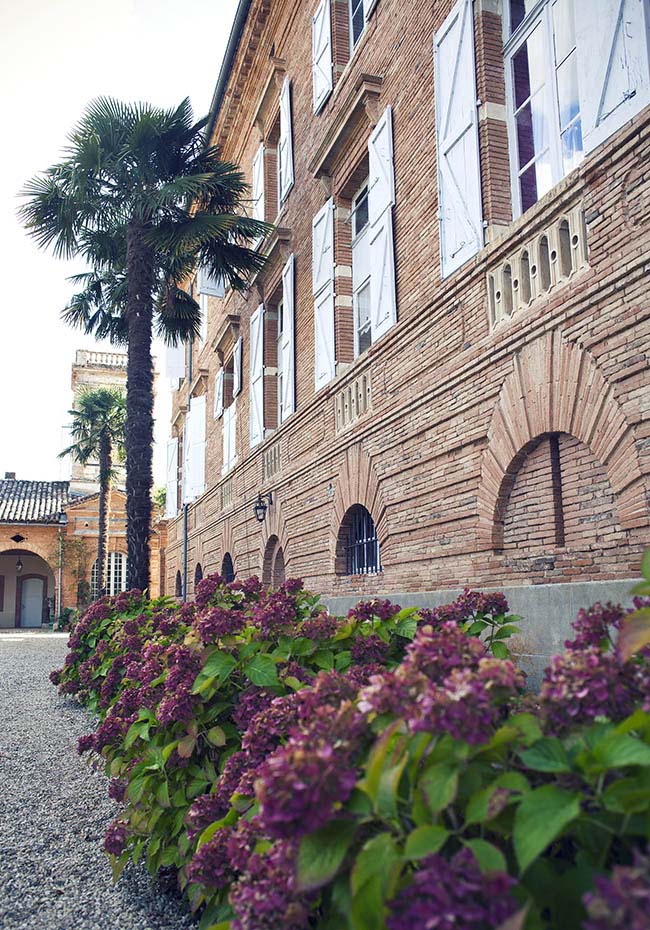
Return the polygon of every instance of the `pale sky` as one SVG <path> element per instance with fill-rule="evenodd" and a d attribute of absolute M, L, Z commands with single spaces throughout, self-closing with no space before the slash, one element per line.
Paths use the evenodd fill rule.
<path fill-rule="evenodd" d="M 143 100 L 164 107 L 174 106 L 189 95 L 196 116 L 204 115 L 209 107 L 237 4 L 235 0 L 0 0 L 0 83 L 5 129 L 0 150 L 0 278 L 2 283 L 0 325 L 0 479 L 6 471 L 15 471 L 18 478 L 49 480 L 69 478 L 66 464 L 56 459 L 64 441 L 62 431 L 72 399 L 70 383 L 72 361 L 77 348 L 106 348 L 60 321 L 60 313 L 73 290 L 65 278 L 82 269 L 78 263 L 66 263 L 39 249 L 17 222 L 18 192 L 28 178 L 59 160 L 68 133 L 92 98 L 108 94 L 128 101 Z M 170 386 L 162 370 L 159 375 L 154 468 L 155 484 L 165 484 L 165 444 L 169 434 Z M 164 365 L 163 347 L 156 347 L 158 370 Z"/>

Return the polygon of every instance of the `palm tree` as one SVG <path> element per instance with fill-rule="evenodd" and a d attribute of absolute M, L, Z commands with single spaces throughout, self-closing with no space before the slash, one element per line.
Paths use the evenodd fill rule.
<path fill-rule="evenodd" d="M 64 159 L 27 183 L 21 217 L 40 246 L 53 248 L 60 257 L 83 256 L 91 266 L 78 312 L 91 326 L 93 285 L 103 291 L 97 320 L 128 341 L 126 459 L 127 467 L 127 525 L 129 586 L 148 588 L 151 509 L 153 427 L 153 370 L 151 350 L 154 322 L 170 343 L 197 329 L 197 308 L 181 287 L 198 262 L 237 290 L 245 289 L 252 274 L 264 265 L 264 259 L 252 245 L 269 227 L 244 215 L 247 187 L 242 173 L 234 164 L 223 162 L 206 135 L 207 118 L 194 122 L 188 98 L 175 109 L 163 110 L 144 104 L 125 104 L 108 97 L 93 101 L 70 136 Z"/>
<path fill-rule="evenodd" d="M 108 530 L 107 523 L 107 503 L 113 471 L 113 459 L 123 460 L 126 418 L 126 398 L 121 390 L 113 388 L 99 388 L 82 392 L 77 401 L 77 406 L 68 412 L 72 418 L 70 430 L 74 442 L 61 453 L 60 457 L 70 456 L 83 465 L 97 458 L 99 465 L 99 511 L 97 573 L 100 595 L 105 591 L 105 572 Z"/>

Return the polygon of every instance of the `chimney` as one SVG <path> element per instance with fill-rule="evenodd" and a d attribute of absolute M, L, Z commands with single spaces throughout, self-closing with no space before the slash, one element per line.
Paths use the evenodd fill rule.
<path fill-rule="evenodd" d="M 6 473 L 5 471 L 5 479 L 8 480 L 16 480 L 16 473 L 7 471 Z"/>

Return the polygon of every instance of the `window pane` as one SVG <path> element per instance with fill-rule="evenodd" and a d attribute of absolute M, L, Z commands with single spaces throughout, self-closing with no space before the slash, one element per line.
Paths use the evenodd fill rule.
<path fill-rule="evenodd" d="M 562 147 L 563 169 L 565 174 L 571 171 L 581 162 L 583 154 L 583 147 L 581 129 L 581 122 L 578 118 L 562 135 Z"/>
<path fill-rule="evenodd" d="M 549 153 L 547 152 L 520 175 L 520 186 L 522 211 L 527 210 L 552 187 L 552 179 Z"/>
<path fill-rule="evenodd" d="M 548 150 L 549 142 L 549 125 L 547 115 L 545 111 L 545 93 L 542 91 L 533 97 L 529 103 L 520 111 L 516 118 L 517 140 L 520 169 L 526 167 L 532 158 L 539 158 Z"/>
<path fill-rule="evenodd" d="M 361 354 L 370 346 L 371 342 L 370 309 L 370 283 L 368 283 L 357 291 L 354 296 L 355 322 L 357 333 L 358 353 Z"/>
<path fill-rule="evenodd" d="M 542 25 L 537 25 L 529 37 L 513 57 L 513 78 L 515 102 L 515 109 L 519 108 L 529 97 L 543 87 L 545 79 L 545 58 Z"/>
<path fill-rule="evenodd" d="M 577 62 L 577 56 L 575 50 L 557 70 L 557 86 L 560 127 L 560 131 L 564 130 L 575 118 L 579 113 Z"/>
<path fill-rule="evenodd" d="M 352 45 L 355 46 L 363 32 L 365 23 L 364 12 L 364 5 L 363 0 L 350 0 L 351 9 L 352 37 Z"/>
<path fill-rule="evenodd" d="M 366 227 L 369 221 L 368 196 L 368 190 L 366 186 L 355 199 L 353 206 L 353 235 L 356 236 Z"/>
<path fill-rule="evenodd" d="M 533 7 L 536 0 L 510 0 L 510 29 L 513 33 L 520 24 Z"/>
<path fill-rule="evenodd" d="M 574 49 L 576 45 L 573 4 L 573 0 L 555 0 L 553 7 L 553 21 L 556 64 L 560 64 Z"/>

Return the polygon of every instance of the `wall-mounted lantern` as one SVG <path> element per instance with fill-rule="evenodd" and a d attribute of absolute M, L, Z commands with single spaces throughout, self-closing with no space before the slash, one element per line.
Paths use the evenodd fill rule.
<path fill-rule="evenodd" d="M 23 565 L 22 561 L 20 557 L 18 557 L 18 559 L 16 563 L 16 573 L 19 574 L 21 573 L 23 569 Z"/>
<path fill-rule="evenodd" d="M 265 494 L 258 493 L 258 497 L 254 505 L 254 513 L 257 521 L 261 523 L 265 520 L 267 508 L 273 504 L 272 493 L 271 491 Z"/>

